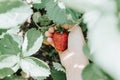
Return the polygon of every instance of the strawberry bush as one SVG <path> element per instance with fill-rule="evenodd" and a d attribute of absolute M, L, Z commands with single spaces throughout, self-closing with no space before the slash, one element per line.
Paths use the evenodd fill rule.
<path fill-rule="evenodd" d="M 81 26 L 86 42 L 90 41 L 87 37 L 88 29 L 91 25 L 95 24 L 91 22 L 94 22 L 97 24 L 98 17 L 96 16 L 102 14 L 97 11 L 104 11 L 107 9 L 103 10 L 101 7 L 102 3 L 97 6 L 98 7 L 94 7 L 86 8 L 93 4 L 91 0 L 91 4 L 89 1 L 89 5 L 80 5 L 80 7 L 81 11 L 77 12 L 78 11 L 65 5 L 63 0 L 0 0 L 0 79 L 3 80 L 66 80 L 66 73 L 64 67 L 61 65 L 59 57 L 56 50 L 51 46 L 49 42 L 48 43 L 44 34 L 49 28 L 57 25 L 61 25 L 62 26 L 66 24 L 73 25 L 71 24 L 76 24 L 80 26 Z M 83 46 L 83 50 L 85 54 L 89 60 L 90 64 L 86 66 L 82 73 L 83 80 L 114 80 L 112 76 L 106 71 L 96 64 L 94 59 L 92 55 L 91 54 L 91 47 L 90 45 L 89 47 L 87 43 Z M 120 5 L 119 7 L 120 1 L 118 0 L 112 0 L 117 3 L 117 9 L 118 7 L 117 13 L 119 13 L 120 9 Z M 107 13 L 103 15 L 109 15 L 109 13 Z M 91 13 L 94 13 L 94 15 L 91 15 Z M 94 16 L 94 20 L 92 17 L 90 16 Z M 113 13 L 111 12 L 110 16 Z M 119 16 L 119 14 L 116 15 Z M 75 7 L 77 6 L 72 6 Z M 101 23 L 102 25 L 102 20 Z"/>

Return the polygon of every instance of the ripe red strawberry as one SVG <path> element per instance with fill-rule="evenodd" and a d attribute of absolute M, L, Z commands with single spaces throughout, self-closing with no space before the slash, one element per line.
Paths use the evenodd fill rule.
<path fill-rule="evenodd" d="M 53 35 L 53 40 L 55 47 L 57 50 L 62 52 L 67 49 L 68 41 L 68 33 L 66 32 L 55 32 Z"/>

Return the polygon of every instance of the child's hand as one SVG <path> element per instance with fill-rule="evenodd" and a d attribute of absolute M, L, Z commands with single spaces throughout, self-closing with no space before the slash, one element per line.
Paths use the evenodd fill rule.
<path fill-rule="evenodd" d="M 84 39 L 83 34 L 80 27 L 78 26 L 73 26 L 70 30 L 70 32 L 68 38 L 68 49 L 61 53 L 59 53 L 59 54 L 61 61 L 61 62 L 65 68 L 68 67 L 70 68 L 71 67 L 75 66 L 81 68 L 83 68 L 87 63 L 88 65 L 88 61 L 85 55 L 84 54 L 82 49 L 85 42 Z M 45 36 L 48 37 L 47 40 L 54 48 L 54 43 L 52 37 L 55 30 L 55 29 L 56 28 L 52 27 L 50 28 L 49 29 L 49 30 L 45 32 Z M 64 25 L 63 28 L 65 29 L 69 29 L 70 25 Z"/>

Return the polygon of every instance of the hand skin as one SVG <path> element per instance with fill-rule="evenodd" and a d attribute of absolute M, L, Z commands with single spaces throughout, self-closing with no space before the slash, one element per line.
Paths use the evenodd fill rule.
<path fill-rule="evenodd" d="M 89 64 L 89 62 L 85 55 L 84 54 L 82 49 L 85 42 L 83 35 L 83 34 L 80 27 L 76 25 L 70 29 L 70 32 L 68 38 L 68 49 L 63 52 L 61 52 L 57 51 L 59 52 L 59 56 L 62 64 L 65 68 L 66 70 L 66 74 L 67 80 L 82 80 L 81 74 L 84 67 L 88 64 Z M 50 28 L 45 34 L 46 37 L 48 37 L 48 43 L 49 41 L 51 45 L 54 46 L 54 44 L 52 40 L 52 34 L 54 33 L 54 29 L 53 26 L 51 30 Z"/>

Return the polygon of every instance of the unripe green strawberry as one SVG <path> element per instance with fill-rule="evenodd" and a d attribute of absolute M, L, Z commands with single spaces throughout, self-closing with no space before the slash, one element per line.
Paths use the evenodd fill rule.
<path fill-rule="evenodd" d="M 63 51 L 67 49 L 68 41 L 68 32 L 55 32 L 53 35 L 53 40 L 56 50 L 63 52 Z"/>

